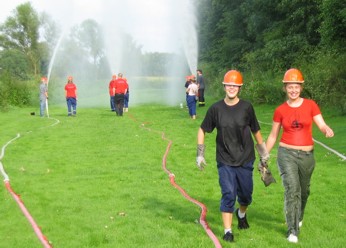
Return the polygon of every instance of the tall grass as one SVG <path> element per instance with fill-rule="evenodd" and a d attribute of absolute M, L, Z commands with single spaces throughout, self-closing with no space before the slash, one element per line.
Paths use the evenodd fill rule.
<path fill-rule="evenodd" d="M 116 117 L 113 112 L 100 108 L 80 108 L 76 118 L 66 116 L 65 108 L 50 106 L 51 119 L 30 116 L 31 109 L 16 109 L 0 115 L 1 124 L 0 135 L 1 146 L 20 133 L 21 137 L 8 146 L 2 161 L 12 186 L 54 247 L 214 247 L 212 242 L 198 223 L 200 208 L 188 201 L 170 184 L 168 176 L 162 168 L 162 160 L 168 144 L 163 136 L 172 142 L 166 162 L 167 169 L 175 174 L 175 181 L 192 197 L 205 204 L 208 209 L 207 222 L 217 237 L 222 237 L 223 229 L 219 209 L 220 192 L 215 161 L 215 132 L 206 136 L 206 158 L 208 165 L 204 171 L 199 171 L 195 165 L 196 145 L 196 133 L 207 108 L 197 108 L 197 120 L 190 119 L 186 109 L 156 105 L 143 105 L 133 108 L 123 117 Z M 228 245 L 220 239 L 222 247 L 343 247 L 345 225 L 345 189 L 346 177 L 345 162 L 316 144 L 317 166 L 312 179 L 311 194 L 298 245 L 289 245 L 285 239 L 286 228 L 283 213 L 283 190 L 275 163 L 276 150 L 272 152 L 270 166 L 278 183 L 265 188 L 255 170 L 254 175 L 254 200 L 247 213 L 251 229 L 243 231 L 236 230 L 236 219 L 233 225 L 236 243 Z M 1 247 L 35 248 L 41 246 L 32 229 L 5 188 L 1 186 L 0 223 Z M 336 137 L 328 140 L 317 133 L 317 139 L 345 154 L 346 140 L 345 118 L 326 114 L 326 120 L 334 129 Z M 257 106 L 257 117 L 264 123 L 270 123 L 273 110 L 273 106 Z M 270 125 L 262 124 L 262 132 L 266 138 L 270 130 Z"/>

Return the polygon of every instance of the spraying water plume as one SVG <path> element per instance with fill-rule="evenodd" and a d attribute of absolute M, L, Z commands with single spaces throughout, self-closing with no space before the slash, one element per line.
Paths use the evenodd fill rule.
<path fill-rule="evenodd" d="M 115 0 L 117 1 L 100 1 L 96 10 L 89 16 L 79 10 L 80 15 L 86 17 L 73 26 L 63 27 L 64 31 L 56 45 L 49 68 L 48 77 L 50 84 L 56 95 L 53 99 L 57 102 L 63 98 L 63 86 L 66 82 L 67 75 L 73 75 L 78 89 L 78 95 L 79 105 L 90 106 L 108 106 L 109 98 L 107 88 L 112 74 L 122 72 L 129 82 L 130 88 L 130 101 L 132 105 L 144 103 L 157 102 L 173 105 L 183 101 L 185 97 L 184 88 L 185 76 L 189 74 L 195 74 L 197 67 L 198 52 L 197 35 L 197 25 L 194 0 L 148 0 L 144 3 L 133 0 L 125 1 Z"/>

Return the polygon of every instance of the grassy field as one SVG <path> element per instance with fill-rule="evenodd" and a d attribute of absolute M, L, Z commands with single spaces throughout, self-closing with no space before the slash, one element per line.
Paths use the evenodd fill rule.
<path fill-rule="evenodd" d="M 223 228 L 219 210 L 220 192 L 215 161 L 215 133 L 206 135 L 206 160 L 208 164 L 205 171 L 199 171 L 195 165 L 197 131 L 207 108 L 197 108 L 197 120 L 189 119 L 187 109 L 157 105 L 144 105 L 131 108 L 123 117 L 117 117 L 106 108 L 79 108 L 77 118 L 67 117 L 65 107 L 50 106 L 50 119 L 30 115 L 31 109 L 14 109 L 6 113 L 0 113 L 0 145 L 2 146 L 18 134 L 22 135 L 7 147 L 2 162 L 13 189 L 20 197 L 44 234 L 54 247 L 74 248 L 85 247 L 182 247 L 196 248 L 214 247 L 213 243 L 198 222 L 200 215 L 200 208 L 184 198 L 180 192 L 170 184 L 168 175 L 163 169 L 163 160 L 169 141 L 173 142 L 167 157 L 167 169 L 175 174 L 175 181 L 192 197 L 206 205 L 208 209 L 206 220 L 223 247 L 344 247 L 346 226 L 345 207 L 346 162 L 319 145 L 315 146 L 317 165 L 312 179 L 311 194 L 298 244 L 290 244 L 285 240 L 286 229 L 283 213 L 283 189 L 275 162 L 276 149 L 272 150 L 270 166 L 278 183 L 266 188 L 261 181 L 258 172 L 253 173 L 255 184 L 253 202 L 248 211 L 248 218 L 251 229 L 238 231 L 235 222 L 233 228 L 236 243 L 230 244 L 222 241 Z M 34 248 L 42 246 L 30 225 L 5 187 L 0 187 L 0 210 L 0 247 Z M 346 152 L 346 117 L 337 117 L 327 111 L 323 113 L 327 123 L 335 130 L 335 137 L 327 140 L 315 129 L 315 138 L 343 154 Z M 273 106 L 257 106 L 256 111 L 265 138 L 269 133 Z"/>

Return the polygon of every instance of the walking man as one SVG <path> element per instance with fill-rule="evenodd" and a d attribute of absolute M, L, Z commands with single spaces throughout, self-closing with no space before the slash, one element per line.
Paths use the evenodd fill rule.
<path fill-rule="evenodd" d="M 115 111 L 117 116 L 123 116 L 124 100 L 125 94 L 127 93 L 128 85 L 126 81 L 123 77 L 123 73 L 119 73 L 113 89 L 114 95 L 115 107 Z"/>

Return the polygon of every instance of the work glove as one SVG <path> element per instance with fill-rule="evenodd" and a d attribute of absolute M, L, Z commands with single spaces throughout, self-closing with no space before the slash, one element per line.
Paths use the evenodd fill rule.
<path fill-rule="evenodd" d="M 266 148 L 265 142 L 261 143 L 263 144 L 256 144 L 256 149 L 260 157 L 259 171 L 261 169 L 262 165 L 266 165 L 268 160 L 269 160 L 270 156 Z"/>
<path fill-rule="evenodd" d="M 203 170 L 206 165 L 207 165 L 204 157 L 205 147 L 205 145 L 203 144 L 198 144 L 197 147 L 197 154 L 196 163 L 197 167 L 201 170 Z"/>
<path fill-rule="evenodd" d="M 266 187 L 270 185 L 272 183 L 276 183 L 276 181 L 268 167 L 267 163 L 265 163 L 265 164 L 261 162 L 260 161 L 258 167 L 262 169 L 259 169 L 261 177 L 261 179 Z"/>
<path fill-rule="evenodd" d="M 256 149 L 260 157 L 260 161 L 258 165 L 258 169 L 261 175 L 261 179 L 264 183 L 266 187 L 270 185 L 272 183 L 276 182 L 276 181 L 272 175 L 272 174 L 268 167 L 268 163 L 267 163 L 270 157 L 270 156 L 266 148 L 265 142 L 261 143 L 263 144 L 256 144 Z"/>

